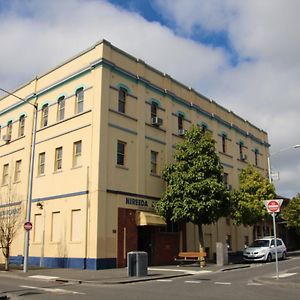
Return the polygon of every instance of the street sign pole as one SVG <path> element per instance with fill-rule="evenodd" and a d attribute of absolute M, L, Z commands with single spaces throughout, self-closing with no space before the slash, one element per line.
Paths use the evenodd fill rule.
<path fill-rule="evenodd" d="M 276 269 L 276 279 L 279 279 L 278 268 L 278 261 L 277 244 L 277 240 L 276 227 L 275 216 L 275 212 L 272 213 L 273 223 L 274 238 L 275 240 L 275 253 Z"/>

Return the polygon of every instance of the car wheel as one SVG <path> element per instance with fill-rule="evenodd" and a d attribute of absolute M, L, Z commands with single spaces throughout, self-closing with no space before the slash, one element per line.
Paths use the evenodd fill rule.
<path fill-rule="evenodd" d="M 285 260 L 287 256 L 285 251 L 284 253 L 283 251 L 282 256 L 282 260 Z"/>
<path fill-rule="evenodd" d="M 271 262 L 272 261 L 272 257 L 270 253 L 269 253 L 267 257 L 266 262 Z"/>

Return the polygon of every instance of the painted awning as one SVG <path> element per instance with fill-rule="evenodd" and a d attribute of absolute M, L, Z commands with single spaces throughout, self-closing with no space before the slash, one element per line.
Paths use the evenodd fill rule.
<path fill-rule="evenodd" d="M 139 226 L 165 226 L 166 224 L 166 223 L 162 217 L 152 212 L 141 211 L 137 211 L 136 214 L 136 225 Z"/>

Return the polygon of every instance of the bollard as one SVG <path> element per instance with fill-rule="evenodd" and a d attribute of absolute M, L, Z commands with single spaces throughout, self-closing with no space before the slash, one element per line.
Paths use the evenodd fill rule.
<path fill-rule="evenodd" d="M 135 276 L 140 277 L 147 276 L 148 274 L 148 256 L 147 252 L 137 251 L 132 251 L 127 253 L 127 258 L 128 276 L 130 277 Z"/>

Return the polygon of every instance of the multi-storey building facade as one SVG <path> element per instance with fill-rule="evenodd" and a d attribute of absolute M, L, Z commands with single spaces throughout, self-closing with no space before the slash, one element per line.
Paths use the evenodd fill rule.
<path fill-rule="evenodd" d="M 125 266 L 127 252 L 133 250 L 146 250 L 151 264 L 163 264 L 172 262 L 174 256 L 181 250 L 197 250 L 197 228 L 191 224 L 168 224 L 163 227 L 163 221 L 154 212 L 153 205 L 162 195 L 165 185 L 161 177 L 161 171 L 165 164 L 171 161 L 175 144 L 183 140 L 185 131 L 193 124 L 197 124 L 205 130 L 210 130 L 217 143 L 217 150 L 224 168 L 224 178 L 229 188 L 238 186 L 238 174 L 249 162 L 266 175 L 267 167 L 268 142 L 266 133 L 216 103 L 148 65 L 113 46 L 108 41 L 101 41 L 94 46 L 55 68 L 18 88 L 12 93 L 25 101 L 22 101 L 10 94 L 0 99 L 0 120 L 1 130 L 0 157 L 1 195 L 13 194 L 13 201 L 7 202 L 7 197 L 2 196 L 0 207 L 21 208 L 21 216 L 26 210 L 34 109 L 27 102 L 38 105 L 31 217 L 33 228 L 30 233 L 30 252 L 29 264 L 59 267 L 74 267 L 95 269 Z M 217 224 L 204 227 L 205 241 L 209 257 L 213 258 L 216 241 L 227 242 L 234 251 L 242 249 L 246 240 L 252 239 L 252 229 L 248 227 L 234 227 L 230 219 L 221 219 Z M 11 249 L 11 259 L 21 264 L 23 257 L 24 228 L 20 228 Z"/>

